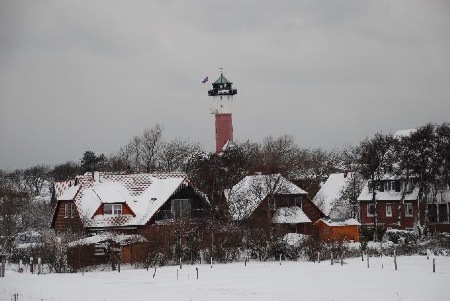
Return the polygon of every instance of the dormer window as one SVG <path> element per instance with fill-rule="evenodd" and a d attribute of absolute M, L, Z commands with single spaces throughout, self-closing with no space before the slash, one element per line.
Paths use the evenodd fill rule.
<path fill-rule="evenodd" d="M 103 214 L 106 215 L 122 215 L 122 204 L 104 204 L 103 207 Z"/>

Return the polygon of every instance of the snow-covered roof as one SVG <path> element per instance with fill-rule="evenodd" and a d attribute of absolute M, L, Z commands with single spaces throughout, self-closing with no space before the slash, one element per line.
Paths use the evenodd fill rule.
<path fill-rule="evenodd" d="M 339 198 L 340 192 L 349 182 L 354 173 L 349 171 L 346 178 L 344 173 L 334 173 L 329 176 L 327 180 L 322 186 L 318 192 L 313 199 L 314 204 L 320 208 L 326 216 L 329 216 L 332 209 L 335 203 Z"/>
<path fill-rule="evenodd" d="M 277 208 L 273 216 L 272 221 L 274 223 L 307 223 L 311 222 L 311 221 L 302 210 L 300 207 L 296 206 L 293 206 L 289 207 L 281 207 Z"/>
<path fill-rule="evenodd" d="M 79 185 L 73 185 L 75 186 L 70 186 L 70 187 L 62 191 L 60 195 L 57 198 L 58 201 L 69 200 L 73 200 L 80 187 Z"/>
<path fill-rule="evenodd" d="M 320 221 L 324 223 L 329 226 L 359 226 L 361 225 L 356 219 L 352 218 L 344 220 L 334 220 L 326 218 L 323 218 L 315 222 L 317 223 Z"/>
<path fill-rule="evenodd" d="M 189 185 L 189 182 L 185 174 L 179 173 L 149 174 L 128 174 L 106 173 L 101 172 L 96 174 L 95 181 L 91 173 L 76 177 L 78 185 L 70 187 L 60 195 L 62 196 L 75 194 L 74 200 L 79 214 L 84 227 L 138 226 L 146 224 L 150 219 L 159 209 L 177 190 L 185 185 Z M 99 207 L 105 203 L 123 203 L 127 205 L 135 215 L 109 215 L 95 214 Z"/>
<path fill-rule="evenodd" d="M 231 188 L 224 191 L 225 196 L 229 205 L 230 214 L 234 220 L 240 220 L 248 218 L 253 212 L 268 195 L 287 194 L 291 194 L 306 195 L 306 192 L 279 174 L 273 174 L 269 175 L 255 175 L 247 176 Z"/>
<path fill-rule="evenodd" d="M 117 234 L 109 233 L 101 233 L 103 234 L 98 234 L 88 237 L 77 240 L 69 243 L 68 246 L 71 247 L 82 245 L 91 245 L 111 240 L 122 245 L 126 245 L 137 242 L 148 242 L 143 236 L 134 234 L 134 235 Z"/>
<path fill-rule="evenodd" d="M 223 152 L 232 150 L 237 148 L 236 144 L 231 140 L 227 140 L 223 147 L 222 148 L 219 154 L 222 154 Z"/>
<path fill-rule="evenodd" d="M 62 193 L 66 191 L 67 189 L 75 184 L 75 180 L 67 180 L 69 181 L 55 182 L 54 181 L 53 185 L 55 197 L 58 200 Z"/>
<path fill-rule="evenodd" d="M 387 201 L 396 201 L 400 200 L 402 196 L 402 191 L 398 192 L 393 190 L 387 190 L 381 191 L 377 190 L 376 193 L 376 200 Z M 360 201 L 372 201 L 373 196 L 371 191 L 369 191 L 368 182 L 366 182 L 364 187 L 361 192 L 357 200 Z M 406 201 L 413 201 L 417 200 L 419 190 L 417 186 L 410 192 L 406 193 L 405 198 Z"/>

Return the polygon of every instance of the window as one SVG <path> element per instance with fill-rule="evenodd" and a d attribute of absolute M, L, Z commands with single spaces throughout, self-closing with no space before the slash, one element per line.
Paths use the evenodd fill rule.
<path fill-rule="evenodd" d="M 394 182 L 395 184 L 395 190 L 396 192 L 400 192 L 401 188 L 401 184 L 400 181 L 396 181 Z"/>
<path fill-rule="evenodd" d="M 412 203 L 405 203 L 405 216 L 408 217 L 412 217 L 413 215 L 413 208 Z"/>
<path fill-rule="evenodd" d="M 371 203 L 367 205 L 367 216 L 374 216 L 375 212 L 375 208 L 374 204 Z"/>
<path fill-rule="evenodd" d="M 386 217 L 392 217 L 392 204 L 390 203 L 386 203 Z"/>
<path fill-rule="evenodd" d="M 290 199 L 288 198 L 283 198 L 282 201 L 282 206 L 285 207 L 289 207 L 291 202 L 290 203 Z"/>
<path fill-rule="evenodd" d="M 122 213 L 122 204 L 104 204 L 103 207 L 103 214 L 106 215 L 121 215 Z"/>
<path fill-rule="evenodd" d="M 445 202 L 445 204 L 438 204 L 438 214 L 439 222 L 448 222 L 448 216 L 449 218 L 448 211 L 448 206 Z"/>
<path fill-rule="evenodd" d="M 270 198 L 268 198 L 268 209 L 271 210 L 275 210 L 276 208 L 276 201 L 274 199 Z"/>
<path fill-rule="evenodd" d="M 372 192 L 374 188 L 377 191 L 384 192 L 385 188 L 389 182 L 383 182 L 377 181 L 379 182 L 375 182 L 375 185 L 373 182 L 369 182 L 368 184 L 369 192 Z"/>
<path fill-rule="evenodd" d="M 295 197 L 294 202 L 295 200 L 295 206 L 297 206 L 301 208 L 302 208 L 302 197 Z"/>
<path fill-rule="evenodd" d="M 74 216 L 74 205 L 71 203 L 66 203 L 64 209 L 64 218 L 73 218 Z"/>
<path fill-rule="evenodd" d="M 189 199 L 175 199 L 171 200 L 171 209 L 172 217 L 175 218 L 185 217 L 189 217 L 191 212 L 191 203 Z"/>

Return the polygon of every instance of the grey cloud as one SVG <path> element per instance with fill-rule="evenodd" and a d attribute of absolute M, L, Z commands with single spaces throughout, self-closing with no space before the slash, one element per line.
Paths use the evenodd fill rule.
<path fill-rule="evenodd" d="M 44 163 L 52 164 L 79 158 L 86 149 L 110 154 L 134 135 L 158 122 L 164 124 L 166 138 L 181 137 L 199 141 L 209 150 L 214 146 L 213 116 L 209 114 L 208 86 L 199 83 L 206 74 L 213 80 L 218 74 L 218 67 L 225 67 L 226 74 L 240 91 L 235 101 L 234 122 L 235 139 L 257 141 L 268 135 L 292 134 L 300 145 L 329 148 L 355 143 L 377 131 L 388 132 L 432 122 L 449 121 L 450 41 L 449 4 L 445 1 L 236 1 L 18 1 L 0 1 L 0 150 L 0 168 L 12 168 Z"/>

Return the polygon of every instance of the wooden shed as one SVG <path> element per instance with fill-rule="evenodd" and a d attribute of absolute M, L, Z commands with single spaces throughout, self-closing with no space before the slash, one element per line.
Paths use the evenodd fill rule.
<path fill-rule="evenodd" d="M 319 229 L 319 237 L 322 241 L 326 242 L 333 241 L 352 241 L 359 242 L 359 228 L 361 224 L 356 220 L 352 218 L 344 220 L 336 220 L 321 218 L 313 224 Z"/>

